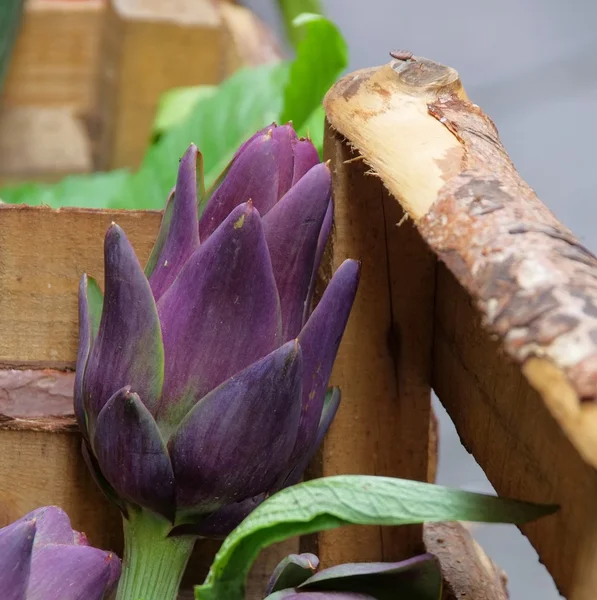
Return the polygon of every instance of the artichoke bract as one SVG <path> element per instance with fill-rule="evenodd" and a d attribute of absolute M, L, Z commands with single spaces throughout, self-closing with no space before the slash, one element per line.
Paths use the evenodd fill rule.
<path fill-rule="evenodd" d="M 35 510 L 0 530 L 0 587 L 2 600 L 45 600 L 49 599 L 72 600 L 103 600 L 111 593 L 120 575 L 121 566 L 119 558 L 113 554 L 89 546 L 85 535 L 73 530 L 68 515 L 58 507 L 50 506 Z"/>
<path fill-rule="evenodd" d="M 294 554 L 287 557 L 278 565 L 271 577 L 266 592 L 266 600 L 388 600 L 396 598 L 407 598 L 411 600 L 436 600 L 441 597 L 442 585 L 442 576 L 438 559 L 431 554 L 424 554 L 396 563 L 352 563 L 339 565 L 316 572 L 319 565 L 319 558 L 312 554 Z"/>
<path fill-rule="evenodd" d="M 170 525 L 169 535 L 225 536 L 266 496 L 298 481 L 327 429 L 340 403 L 340 391 L 326 388 L 357 289 L 360 264 L 348 259 L 335 273 L 315 309 L 311 312 L 315 278 L 332 225 L 331 176 L 329 165 L 321 163 L 311 141 L 299 139 L 291 126 L 271 126 L 255 134 L 239 149 L 218 185 L 201 199 L 197 196 L 203 185 L 196 169 L 201 157 L 193 144 L 182 157 L 175 187 L 168 200 L 157 240 L 146 268 L 142 268 L 122 228 L 112 223 L 105 236 L 105 297 L 94 280 L 84 274 L 79 288 L 80 334 L 75 390 L 75 412 L 83 434 L 86 458 L 102 488 L 120 507 L 126 517 L 131 510 L 143 509 L 162 516 Z"/>

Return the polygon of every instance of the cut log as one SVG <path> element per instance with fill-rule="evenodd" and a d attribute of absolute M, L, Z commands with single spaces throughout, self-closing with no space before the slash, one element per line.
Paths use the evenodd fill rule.
<path fill-rule="evenodd" d="M 560 513 L 524 528 L 561 590 L 571 600 L 590 600 L 597 586 L 597 478 L 594 469 L 597 463 L 597 259 L 554 217 L 516 171 L 499 140 L 495 126 L 482 110 L 468 100 L 456 71 L 429 60 L 405 55 L 389 64 L 347 75 L 329 92 L 324 103 L 330 124 L 355 148 L 415 223 L 421 236 L 440 260 L 435 295 L 433 385 L 454 421 L 464 444 L 475 456 L 500 494 L 562 505 Z"/>

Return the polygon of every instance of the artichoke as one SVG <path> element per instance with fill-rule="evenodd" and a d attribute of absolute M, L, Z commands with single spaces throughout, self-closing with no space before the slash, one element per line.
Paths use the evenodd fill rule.
<path fill-rule="evenodd" d="M 70 519 L 59 507 L 50 506 L 35 510 L 6 527 L 0 529 L 0 588 L 3 600 L 104 600 L 112 590 L 120 575 L 120 560 L 113 554 L 89 546 L 85 535 L 71 529 Z"/>
<path fill-rule="evenodd" d="M 270 578 L 266 593 L 266 600 L 393 600 L 397 598 L 407 598 L 411 600 L 437 600 L 441 597 L 442 579 L 439 563 L 436 557 L 430 554 L 424 554 L 398 563 L 361 563 L 343 564 L 316 572 L 319 562 L 318 556 L 311 554 L 290 555 L 279 564 Z"/>
<path fill-rule="evenodd" d="M 187 534 L 222 538 L 268 495 L 297 482 L 332 420 L 340 400 L 339 389 L 327 390 L 331 370 L 356 292 L 360 265 L 351 259 L 339 266 L 315 310 L 311 311 L 315 277 L 332 224 L 331 174 L 309 140 L 299 139 L 291 126 L 271 126 L 257 133 L 241 147 L 215 188 L 198 200 L 197 164 L 201 157 L 193 144 L 182 157 L 175 187 L 168 200 L 157 241 L 144 271 L 122 229 L 113 223 L 105 236 L 105 297 L 92 277 L 82 276 L 79 299 L 80 332 L 75 389 L 75 413 L 85 438 L 84 454 L 99 484 L 127 517 L 131 511 L 147 510 L 168 522 L 168 535 Z"/>

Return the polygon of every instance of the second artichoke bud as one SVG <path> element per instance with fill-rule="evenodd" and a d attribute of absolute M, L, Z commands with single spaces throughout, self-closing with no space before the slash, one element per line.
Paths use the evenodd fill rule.
<path fill-rule="evenodd" d="M 299 140 L 291 126 L 271 127 L 258 133 L 242 146 L 199 217 L 197 191 L 197 149 L 192 145 L 181 160 L 176 186 L 168 202 L 154 250 L 144 272 L 123 231 L 113 223 L 105 238 L 105 297 L 91 278 L 83 276 L 80 287 L 80 339 L 75 396 L 76 415 L 84 435 L 87 459 L 106 493 L 126 511 L 141 507 L 161 515 L 172 524 L 172 531 L 219 537 L 228 533 L 266 496 L 298 481 L 331 422 L 341 397 L 337 389 L 327 391 L 329 376 L 357 289 L 359 264 L 348 259 L 334 275 L 314 312 L 310 311 L 315 279 L 332 223 L 331 174 L 309 141 Z"/>

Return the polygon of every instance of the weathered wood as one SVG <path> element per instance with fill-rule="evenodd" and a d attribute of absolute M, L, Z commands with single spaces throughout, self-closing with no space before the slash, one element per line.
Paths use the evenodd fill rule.
<path fill-rule="evenodd" d="M 597 350 L 596 340 L 597 261 L 547 209 L 516 172 L 498 138 L 494 125 L 467 97 L 455 70 L 417 57 L 354 73 L 340 80 L 324 101 L 329 121 L 357 149 L 416 224 L 423 238 L 458 280 L 458 285 L 442 266 L 438 271 L 435 305 L 433 384 L 453 419 L 463 442 L 473 453 L 500 494 L 545 502 L 558 502 L 562 507 L 560 513 L 524 528 L 563 593 L 572 600 L 592 599 L 597 582 L 597 535 L 594 508 L 597 498 Z M 490 341 L 489 330 L 502 344 Z"/>
<path fill-rule="evenodd" d="M 467 293 L 443 265 L 438 269 L 436 314 L 434 327 L 433 386 L 455 423 L 462 442 L 475 457 L 500 495 L 542 502 L 552 502 L 561 505 L 560 513 L 524 527 L 523 531 L 534 545 L 562 592 L 570 599 L 583 600 L 593 598 L 597 580 L 597 516 L 594 511 L 597 500 L 597 475 L 593 467 L 583 460 L 553 417 L 541 397 L 526 381 L 519 366 L 505 356 L 498 343 L 482 326 L 481 316 Z"/>
<path fill-rule="evenodd" d="M 96 167 L 100 170 L 138 166 L 148 142 L 155 113 L 161 94 L 172 88 L 183 86 L 218 83 L 224 75 L 223 45 L 224 37 L 217 3 L 206 0 L 179 0 L 175 7 L 160 0 L 109 0 L 106 12 L 101 44 L 97 102 L 97 117 L 101 135 L 97 147 Z"/>
<path fill-rule="evenodd" d="M 508 600 L 507 581 L 505 573 L 489 559 L 481 547 L 464 527 L 457 523 L 434 523 L 424 525 L 424 540 L 426 550 L 434 555 L 439 559 L 444 580 L 443 600 Z"/>
<path fill-rule="evenodd" d="M 100 29 L 105 4 L 105 0 L 26 0 L 22 25 L 16 42 L 2 96 L 2 105 L 12 107 L 67 107 L 80 116 L 87 113 L 92 106 L 93 85 L 96 75 Z"/>
<path fill-rule="evenodd" d="M 434 272 L 434 257 L 417 238 L 411 224 L 398 228 L 394 224 L 401 218 L 400 209 L 387 194 L 379 181 L 366 175 L 367 168 L 340 138 L 327 131 L 324 153 L 331 159 L 334 182 L 335 226 L 323 269 L 324 279 L 347 257 L 362 260 L 362 275 L 356 299 L 332 374 L 332 384 L 342 385 L 342 405 L 322 446 L 322 474 L 363 473 L 427 480 L 430 415 L 430 370 Z M 395 560 L 411 556 L 422 549 L 422 527 L 399 528 L 348 527 L 319 535 L 318 553 L 324 565 L 355 561 Z M 421 274 L 408 290 L 401 284 L 405 272 Z"/>
<path fill-rule="evenodd" d="M 74 373 L 49 369 L 31 370 L 0 369 L 0 417 L 20 417 L 28 418 L 50 416 L 73 416 L 73 399 Z"/>

